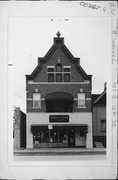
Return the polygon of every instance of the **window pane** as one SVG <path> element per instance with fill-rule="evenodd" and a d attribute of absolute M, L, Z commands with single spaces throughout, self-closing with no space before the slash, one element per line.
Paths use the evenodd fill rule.
<path fill-rule="evenodd" d="M 65 74 L 64 77 L 64 82 L 70 82 L 70 74 Z"/>
<path fill-rule="evenodd" d="M 57 64 L 56 67 L 56 72 L 62 72 L 62 65 L 61 64 Z"/>
<path fill-rule="evenodd" d="M 56 130 L 50 130 L 50 142 L 53 143 L 57 143 L 58 141 L 58 131 Z"/>
<path fill-rule="evenodd" d="M 64 72 L 70 72 L 70 68 L 64 68 Z"/>
<path fill-rule="evenodd" d="M 59 143 L 66 143 L 67 141 L 67 134 L 65 129 L 61 129 L 63 130 L 59 130 Z"/>
<path fill-rule="evenodd" d="M 54 72 L 54 68 L 48 68 L 48 72 Z"/>
<path fill-rule="evenodd" d="M 56 82 L 62 82 L 62 74 L 56 74 Z"/>
<path fill-rule="evenodd" d="M 33 100 L 40 100 L 40 95 L 41 97 L 40 93 L 33 93 Z"/>
<path fill-rule="evenodd" d="M 38 107 L 36 108 L 40 107 L 40 100 L 38 101 L 34 100 L 33 103 L 33 107 Z"/>
<path fill-rule="evenodd" d="M 78 100 L 85 100 L 85 93 L 78 93 Z"/>
<path fill-rule="evenodd" d="M 54 82 L 54 74 L 48 74 L 48 82 Z"/>
<path fill-rule="evenodd" d="M 78 106 L 85 106 L 85 100 L 78 100 Z"/>
<path fill-rule="evenodd" d="M 85 106 L 85 93 L 78 93 L 78 106 Z"/>

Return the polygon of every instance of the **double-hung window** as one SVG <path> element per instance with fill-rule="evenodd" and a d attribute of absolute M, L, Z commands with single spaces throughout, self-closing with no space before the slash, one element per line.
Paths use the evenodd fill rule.
<path fill-rule="evenodd" d="M 48 82 L 54 82 L 54 67 L 52 66 L 53 67 L 48 67 Z"/>
<path fill-rule="evenodd" d="M 64 82 L 70 82 L 70 67 L 64 67 Z"/>
<path fill-rule="evenodd" d="M 86 107 L 85 97 L 85 93 L 78 93 L 78 98 L 77 96 L 78 103 L 78 107 Z"/>
<path fill-rule="evenodd" d="M 41 108 L 41 94 L 39 93 L 33 93 L 33 108 Z"/>
<path fill-rule="evenodd" d="M 56 66 L 48 66 L 47 68 L 48 72 L 47 70 L 48 78 L 48 82 L 70 82 L 71 68 L 71 66 L 62 66 L 62 64 L 61 63 L 57 63 Z"/>
<path fill-rule="evenodd" d="M 56 82 L 62 82 L 62 66 L 59 62 L 56 66 Z"/>

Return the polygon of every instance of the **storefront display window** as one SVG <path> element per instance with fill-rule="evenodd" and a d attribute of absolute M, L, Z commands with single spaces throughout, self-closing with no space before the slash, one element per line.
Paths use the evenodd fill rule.
<path fill-rule="evenodd" d="M 47 125 L 45 128 L 40 126 L 36 129 L 34 128 L 35 131 L 33 133 L 33 139 L 34 147 L 75 147 L 76 145 L 76 133 L 79 132 L 79 141 L 81 138 L 81 143 L 79 145 L 83 142 L 85 143 L 86 139 L 86 128 L 85 128 L 71 127 L 57 126 L 53 126 L 53 124 L 51 130 L 50 128 L 49 130 Z M 37 133 L 36 131 L 37 130 Z"/>

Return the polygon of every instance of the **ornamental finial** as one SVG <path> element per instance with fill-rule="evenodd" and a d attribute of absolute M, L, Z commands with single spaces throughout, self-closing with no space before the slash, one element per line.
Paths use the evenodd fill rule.
<path fill-rule="evenodd" d="M 62 34 L 58 31 L 56 35 L 57 35 L 58 39 L 61 35 Z"/>

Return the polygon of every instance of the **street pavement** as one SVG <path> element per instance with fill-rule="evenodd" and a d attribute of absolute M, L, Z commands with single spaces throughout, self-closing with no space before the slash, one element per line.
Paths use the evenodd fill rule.
<path fill-rule="evenodd" d="M 43 161 L 41 160 L 45 161 L 49 160 L 54 161 L 77 160 L 105 160 L 106 158 L 106 149 L 104 148 L 94 148 L 90 149 L 84 148 L 42 148 L 38 149 L 26 149 L 14 150 L 14 160 L 19 161 Z"/>
<path fill-rule="evenodd" d="M 98 154 L 102 155 L 100 154 L 106 154 L 106 149 L 104 148 L 90 148 L 92 149 L 86 148 L 38 148 L 36 149 L 15 149 L 14 151 L 14 155 L 19 155 L 24 156 L 25 154 L 25 156 L 29 155 L 27 156 L 32 155 L 32 156 L 35 155 L 80 155 L 84 154 L 85 156 L 85 154 L 89 155 L 87 154 L 93 155 Z"/>

